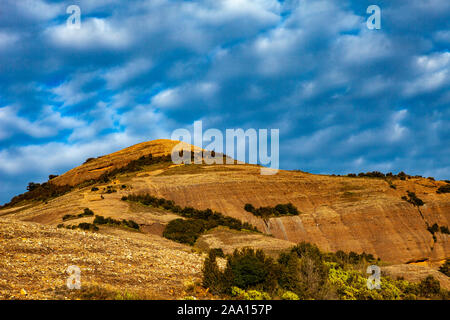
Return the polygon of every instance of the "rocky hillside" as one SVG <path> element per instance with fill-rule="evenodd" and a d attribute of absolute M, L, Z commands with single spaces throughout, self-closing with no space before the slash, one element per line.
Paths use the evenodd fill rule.
<path fill-rule="evenodd" d="M 435 192 L 446 182 L 423 178 L 389 178 L 349 177 L 318 175 L 295 171 L 280 171 L 276 176 L 261 176 L 259 166 L 242 164 L 236 165 L 186 165 L 176 166 L 169 162 L 151 164 L 136 172 L 126 172 L 118 174 L 110 182 L 95 182 L 85 186 L 79 183 L 100 177 L 104 173 L 124 166 L 131 161 L 150 154 L 154 157 L 168 155 L 178 142 L 167 140 L 158 140 L 140 144 L 112 154 L 89 160 L 84 164 L 52 180 L 54 184 L 75 186 L 70 192 L 44 202 L 24 202 L 0 211 L 0 215 L 7 219 L 36 222 L 57 226 L 65 214 L 79 214 L 83 208 L 90 208 L 97 214 L 120 219 L 132 219 L 143 226 L 143 230 L 154 235 L 161 235 L 165 225 L 178 216 L 119 200 L 129 194 L 147 193 L 175 201 L 179 205 L 203 209 L 209 208 L 257 226 L 259 230 L 287 243 L 295 243 L 303 240 L 315 243 L 324 251 L 340 250 L 371 253 L 385 261 L 393 263 L 404 263 L 421 260 L 440 261 L 450 256 L 449 235 L 441 232 L 432 233 L 426 229 L 434 224 L 450 227 L 450 194 Z M 244 205 L 249 203 L 255 206 L 272 206 L 290 202 L 301 212 L 298 216 L 272 218 L 264 220 L 244 210 Z M 408 197 L 407 192 L 413 192 L 425 204 L 416 207 Z M 266 236 L 268 248 L 272 238 Z M 214 242 L 209 238 L 202 243 Z"/>

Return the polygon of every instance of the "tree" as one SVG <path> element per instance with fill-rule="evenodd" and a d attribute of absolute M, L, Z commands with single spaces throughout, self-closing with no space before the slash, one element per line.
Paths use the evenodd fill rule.
<path fill-rule="evenodd" d="M 439 294 L 440 290 L 440 282 L 433 277 L 434 276 L 429 275 L 419 283 L 419 289 L 420 291 L 422 296 L 429 297 L 433 296 L 434 295 Z"/>
<path fill-rule="evenodd" d="M 29 182 L 28 187 L 27 185 L 27 190 L 31 192 L 32 191 L 38 188 L 40 185 L 39 183 Z"/>
<path fill-rule="evenodd" d="M 202 283 L 203 287 L 208 288 L 214 293 L 219 293 L 222 288 L 222 274 L 217 264 L 216 259 L 216 250 L 210 250 L 207 258 L 205 259 L 202 270 L 203 276 Z"/>

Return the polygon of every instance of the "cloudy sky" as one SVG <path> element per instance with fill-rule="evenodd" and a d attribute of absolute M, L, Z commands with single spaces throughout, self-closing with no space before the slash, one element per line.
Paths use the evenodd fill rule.
<path fill-rule="evenodd" d="M 139 142 L 169 137 L 174 129 L 191 126 L 195 120 L 202 120 L 204 128 L 280 128 L 280 163 L 282 169 L 299 169 L 316 173 L 342 174 L 372 170 L 404 172 L 445 179 L 450 177 L 450 0 L 377 1 L 351 0 L 137 0 L 133 1 L 107 0 L 0 0 L 0 203 L 6 202 L 15 194 L 24 192 L 28 181 L 43 182 L 51 174 L 60 174 L 92 157 L 109 153 Z M 381 7 L 381 30 L 367 29 L 367 7 L 373 3 Z M 80 30 L 66 28 L 67 7 L 74 4 L 81 8 L 81 26 Z"/>

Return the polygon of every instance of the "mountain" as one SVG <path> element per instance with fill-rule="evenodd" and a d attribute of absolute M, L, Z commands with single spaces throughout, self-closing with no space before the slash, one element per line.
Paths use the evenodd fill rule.
<path fill-rule="evenodd" d="M 239 232 L 220 227 L 203 234 L 197 241 L 195 247 L 199 249 L 222 247 L 226 253 L 238 247 L 249 246 L 266 250 L 269 254 L 278 252 L 302 241 L 314 243 L 322 250 L 334 252 L 338 250 L 370 253 L 390 264 L 437 265 L 450 256 L 449 234 L 439 231 L 450 225 L 450 194 L 437 192 L 438 188 L 445 186 L 446 182 L 427 178 L 396 175 L 386 177 L 368 176 L 358 177 L 317 175 L 299 171 L 280 171 L 275 175 L 260 175 L 260 166 L 247 164 L 221 165 L 174 165 L 170 160 L 171 150 L 179 141 L 157 140 L 139 144 L 111 154 L 88 160 L 83 164 L 49 181 L 45 186 L 65 186 L 69 188 L 55 197 L 19 200 L 0 209 L 1 222 L 15 224 L 21 228 L 28 222 L 52 233 L 69 231 L 54 228 L 60 224 L 87 223 L 92 222 L 92 216 L 77 217 L 86 207 L 98 215 L 118 220 L 131 220 L 140 225 L 139 242 L 146 236 L 162 245 L 173 248 L 174 242 L 161 237 L 168 222 L 180 217 L 174 213 L 121 199 L 132 194 L 149 194 L 156 197 L 174 201 L 177 205 L 203 210 L 208 208 L 256 227 L 261 233 Z M 246 204 L 252 204 L 255 208 L 291 203 L 299 210 L 299 215 L 261 218 L 243 209 Z M 120 232 L 114 229 L 100 229 L 99 235 L 114 235 L 126 242 L 127 237 L 136 238 L 136 233 Z M 175 248 L 183 248 L 184 252 L 190 252 L 190 247 L 176 243 Z M 65 215 L 76 219 L 63 221 Z M 192 150 L 201 151 L 199 147 L 189 146 Z M 438 231 L 432 229 L 435 223 Z M 395 267 L 389 270 L 395 273 Z"/>

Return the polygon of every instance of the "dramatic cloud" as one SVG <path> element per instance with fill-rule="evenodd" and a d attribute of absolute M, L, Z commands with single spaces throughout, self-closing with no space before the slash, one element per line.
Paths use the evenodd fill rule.
<path fill-rule="evenodd" d="M 25 190 L 26 182 L 46 180 L 48 174 L 59 174 L 83 162 L 86 158 L 112 152 L 135 143 L 158 138 L 169 138 L 173 130 L 182 127 L 191 128 L 193 121 L 202 120 L 204 129 L 213 128 L 280 128 L 280 167 L 323 173 L 346 173 L 373 170 L 398 171 L 450 179 L 450 2 L 446 0 L 380 0 L 376 2 L 362 0 L 129 0 L 75 0 L 70 2 L 81 7 L 81 29 L 66 28 L 68 2 L 53 0 L 1 0 L 0 8 L 0 203 Z M 366 7 L 375 3 L 381 7 L 381 30 L 368 30 Z"/>

